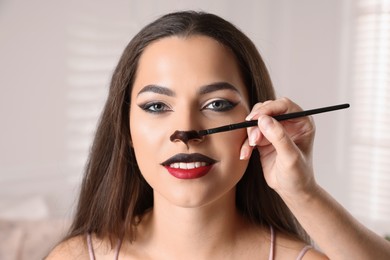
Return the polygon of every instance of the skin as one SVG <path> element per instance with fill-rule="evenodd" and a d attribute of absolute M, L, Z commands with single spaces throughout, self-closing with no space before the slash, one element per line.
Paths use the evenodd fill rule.
<path fill-rule="evenodd" d="M 233 196 L 235 185 L 242 176 L 247 166 L 247 161 L 239 160 L 239 151 L 246 137 L 246 130 L 241 130 L 208 137 L 201 141 L 195 140 L 189 141 L 187 146 L 185 142 L 170 140 L 170 136 L 177 130 L 198 130 L 216 126 L 226 123 L 243 121 L 250 110 L 247 104 L 247 94 L 236 65 L 232 60 L 232 54 L 223 48 L 216 42 L 198 37 L 192 37 L 188 39 L 182 39 L 175 37 L 161 40 L 148 46 L 140 60 L 139 67 L 133 88 L 130 112 L 130 130 L 138 165 L 144 177 L 154 190 L 155 201 L 166 200 L 171 204 L 181 207 L 200 207 L 208 204 L 225 196 Z M 161 163 L 178 153 L 199 153 L 207 156 L 217 161 L 207 175 L 202 178 L 191 180 L 180 180 L 170 175 Z M 219 89 L 202 95 L 201 90 L 211 90 L 215 83 L 229 83 L 234 89 Z M 145 86 L 155 85 L 171 91 L 173 96 L 157 93 L 152 90 L 145 90 Z M 219 111 L 214 105 L 227 101 L 237 104 L 227 111 Z M 143 108 L 142 106 L 152 102 L 161 102 L 156 105 L 163 107 L 160 112 L 153 112 L 154 107 Z M 204 48 L 198 48 L 202 44 L 209 44 Z"/>

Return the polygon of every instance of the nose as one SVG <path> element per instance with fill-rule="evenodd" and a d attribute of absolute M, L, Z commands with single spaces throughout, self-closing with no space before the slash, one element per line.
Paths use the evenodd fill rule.
<path fill-rule="evenodd" d="M 203 141 L 203 139 L 204 137 L 200 135 L 197 131 L 193 130 L 189 131 L 181 131 L 177 130 L 170 136 L 170 140 L 173 142 L 181 141 L 182 142 L 186 144 L 188 148 L 188 143 L 191 141 L 199 142 Z"/>
<path fill-rule="evenodd" d="M 170 141 L 175 143 L 176 142 L 181 142 L 185 144 L 188 149 L 190 144 L 195 144 L 199 143 L 203 141 L 204 137 L 199 134 L 195 129 L 202 128 L 202 119 L 197 106 L 192 103 L 186 102 L 185 106 L 181 107 L 180 112 L 175 113 L 174 121 L 173 125 L 177 127 L 173 134 L 170 137 Z M 184 131 L 182 130 L 187 129 Z"/>

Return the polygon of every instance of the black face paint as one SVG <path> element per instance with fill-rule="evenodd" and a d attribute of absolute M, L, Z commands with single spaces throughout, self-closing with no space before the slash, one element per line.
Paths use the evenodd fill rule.
<path fill-rule="evenodd" d="M 182 141 L 184 143 L 188 146 L 188 142 L 191 140 L 196 140 L 201 141 L 203 138 L 198 132 L 194 130 L 188 131 L 180 131 L 176 130 L 170 137 L 170 139 L 173 143 L 176 140 Z"/>

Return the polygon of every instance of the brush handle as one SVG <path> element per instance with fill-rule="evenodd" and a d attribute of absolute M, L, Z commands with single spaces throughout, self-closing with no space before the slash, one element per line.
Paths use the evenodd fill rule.
<path fill-rule="evenodd" d="M 336 110 L 345 109 L 351 106 L 348 104 L 339 104 L 341 105 L 337 105 L 319 108 L 308 110 L 278 115 L 272 117 L 278 121 L 280 121 L 287 120 L 316 114 L 328 112 Z M 247 121 L 223 126 L 199 131 L 199 135 L 201 136 L 222 132 L 229 131 L 237 129 L 250 127 L 255 126 L 258 124 L 258 120 L 249 120 L 251 121 Z"/>

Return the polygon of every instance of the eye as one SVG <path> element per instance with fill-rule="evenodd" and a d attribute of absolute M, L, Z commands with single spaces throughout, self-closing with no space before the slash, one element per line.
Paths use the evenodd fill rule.
<path fill-rule="evenodd" d="M 214 111 L 221 112 L 228 111 L 234 108 L 234 107 L 238 104 L 224 99 L 218 99 L 220 100 L 215 100 L 207 104 L 204 108 L 205 109 L 213 110 Z"/>
<path fill-rule="evenodd" d="M 140 108 L 147 112 L 152 113 L 163 113 L 169 111 L 171 111 L 170 107 L 165 104 L 162 102 L 150 102 L 143 104 L 139 105 Z"/>

